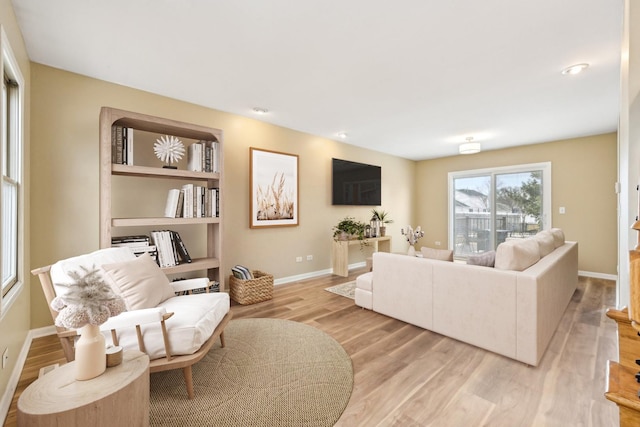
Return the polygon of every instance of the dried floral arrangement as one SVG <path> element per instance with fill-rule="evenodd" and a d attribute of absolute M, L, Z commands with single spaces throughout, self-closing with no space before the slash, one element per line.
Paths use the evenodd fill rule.
<path fill-rule="evenodd" d="M 422 231 L 420 226 L 416 227 L 415 232 L 411 226 L 407 226 L 406 229 L 404 228 L 401 229 L 401 234 L 405 235 L 410 245 L 414 245 L 417 241 L 420 238 L 424 236 L 424 231 Z"/>
<path fill-rule="evenodd" d="M 99 325 L 105 322 L 109 317 L 118 315 L 126 310 L 125 302 L 119 295 L 115 294 L 109 285 L 105 282 L 96 268 L 92 269 L 81 267 L 83 272 L 73 271 L 68 274 L 75 281 L 71 283 L 58 285 L 67 287 L 68 291 L 62 295 L 54 298 L 51 303 L 51 307 L 59 313 L 55 321 L 56 326 L 68 328 L 80 328 L 88 324 Z"/>

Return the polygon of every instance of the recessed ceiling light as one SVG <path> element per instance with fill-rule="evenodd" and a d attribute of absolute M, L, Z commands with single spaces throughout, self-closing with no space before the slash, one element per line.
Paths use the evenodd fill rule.
<path fill-rule="evenodd" d="M 460 145 L 459 148 L 459 153 L 462 154 L 473 154 L 477 153 L 481 151 L 481 146 L 479 142 L 471 142 L 473 141 L 473 137 L 467 137 L 466 140 L 467 142 Z"/>
<path fill-rule="evenodd" d="M 348 136 L 349 135 L 345 132 L 339 132 L 337 135 L 338 137 L 342 139 L 346 139 Z"/>
<path fill-rule="evenodd" d="M 583 63 L 579 64 L 573 65 L 562 70 L 562 74 L 565 75 L 574 75 L 579 73 L 585 70 L 590 66 L 586 63 Z"/>
<path fill-rule="evenodd" d="M 253 111 L 257 114 L 266 114 L 270 111 L 269 110 L 265 108 L 255 107 L 254 106 Z"/>

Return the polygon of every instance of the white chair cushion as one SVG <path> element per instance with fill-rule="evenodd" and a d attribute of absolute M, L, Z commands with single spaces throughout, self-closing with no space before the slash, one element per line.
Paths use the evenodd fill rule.
<path fill-rule="evenodd" d="M 114 291 L 124 299 L 128 310 L 135 310 L 155 307 L 162 302 L 176 295 L 175 294 L 168 279 L 157 264 L 153 261 L 148 253 L 144 254 L 131 260 L 120 262 L 102 265 L 105 278 L 110 279 L 110 284 Z"/>
<path fill-rule="evenodd" d="M 166 308 L 167 312 L 174 312 L 173 316 L 166 321 L 167 330 L 169 338 L 171 353 L 175 355 L 181 355 L 192 354 L 198 350 L 211 335 L 224 316 L 229 312 L 230 306 L 229 294 L 214 292 L 172 297 L 163 302 L 158 306 Z M 147 353 L 152 360 L 165 356 L 161 326 L 158 322 L 141 326 Z M 126 349 L 138 349 L 138 345 L 135 328 L 118 329 L 119 345 Z M 111 343 L 110 334 L 105 332 L 106 343 Z"/>
<path fill-rule="evenodd" d="M 64 295 L 68 289 L 60 284 L 67 284 L 75 282 L 69 275 L 70 272 L 81 272 L 83 267 L 89 269 L 98 268 L 107 263 L 113 263 L 131 260 L 137 258 L 128 247 L 116 247 L 114 248 L 107 248 L 98 250 L 91 253 L 78 256 L 59 261 L 52 265 L 50 271 L 50 275 L 57 296 Z"/>

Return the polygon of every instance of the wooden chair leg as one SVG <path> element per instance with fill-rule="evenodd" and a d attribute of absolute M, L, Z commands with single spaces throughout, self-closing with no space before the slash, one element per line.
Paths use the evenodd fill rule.
<path fill-rule="evenodd" d="M 221 347 L 223 348 L 225 347 L 224 332 L 223 330 L 220 334 Z"/>
<path fill-rule="evenodd" d="M 183 373 L 189 399 L 193 399 L 195 395 L 193 387 L 192 373 L 192 369 L 191 365 L 190 365 L 183 368 Z"/>

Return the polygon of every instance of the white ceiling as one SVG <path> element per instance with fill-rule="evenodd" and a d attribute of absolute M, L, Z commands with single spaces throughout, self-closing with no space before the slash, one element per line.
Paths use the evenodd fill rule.
<path fill-rule="evenodd" d="M 347 132 L 347 143 L 415 160 L 455 155 L 467 136 L 473 136 L 486 150 L 610 132 L 617 129 L 622 8 L 622 0 L 398 0 L 394 1 L 366 0 L 12 0 L 31 60 L 57 68 L 245 116 L 336 140 L 338 132 Z M 589 62 L 589 70 L 576 76 L 563 76 L 560 71 L 571 64 Z M 251 110 L 255 107 L 267 108 L 269 113 L 259 117 Z"/>

